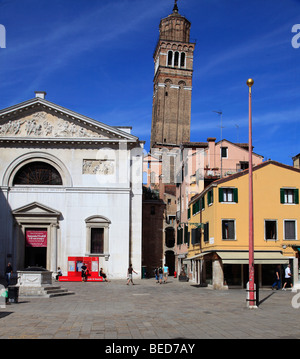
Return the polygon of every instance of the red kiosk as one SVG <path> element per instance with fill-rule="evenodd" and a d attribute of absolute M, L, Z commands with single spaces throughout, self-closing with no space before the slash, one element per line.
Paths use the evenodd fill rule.
<path fill-rule="evenodd" d="M 81 271 L 81 267 L 84 262 L 88 269 L 87 282 L 102 282 L 104 277 L 99 276 L 99 257 L 68 257 L 68 276 L 59 276 L 59 281 L 65 282 L 67 281 L 78 282 L 82 281 Z"/>

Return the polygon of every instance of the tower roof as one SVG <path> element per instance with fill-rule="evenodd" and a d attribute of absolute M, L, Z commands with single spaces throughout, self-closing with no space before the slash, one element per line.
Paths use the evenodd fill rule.
<path fill-rule="evenodd" d="M 179 12 L 177 2 L 179 0 L 175 0 L 174 6 L 173 9 L 173 13 L 178 13 Z"/>
<path fill-rule="evenodd" d="M 182 42 L 189 43 L 190 39 L 190 31 L 191 23 L 183 16 L 179 14 L 177 2 L 179 0 L 175 0 L 173 10 L 173 12 L 166 17 L 161 20 L 159 28 L 160 28 L 160 40 L 164 40 Z"/>

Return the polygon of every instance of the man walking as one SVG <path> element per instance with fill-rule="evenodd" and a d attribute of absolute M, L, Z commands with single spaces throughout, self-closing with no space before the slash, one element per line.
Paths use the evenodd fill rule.
<path fill-rule="evenodd" d="M 275 287 L 276 286 L 277 286 L 277 290 L 279 290 L 281 286 L 280 273 L 281 275 L 280 270 L 280 265 L 278 265 L 275 272 L 275 281 L 272 286 L 272 291 Z"/>
<path fill-rule="evenodd" d="M 284 285 L 282 289 L 283 290 L 287 290 L 285 288 L 287 283 L 288 284 L 289 284 L 292 289 L 292 274 L 291 272 L 290 265 L 289 263 L 285 270 L 285 280 Z"/>

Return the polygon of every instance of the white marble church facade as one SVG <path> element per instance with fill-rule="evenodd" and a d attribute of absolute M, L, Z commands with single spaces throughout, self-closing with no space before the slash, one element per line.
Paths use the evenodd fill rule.
<path fill-rule="evenodd" d="M 0 229 L 0 275 L 3 275 L 8 262 L 12 263 L 14 270 L 18 270 L 30 265 L 41 265 L 54 272 L 59 265 L 66 276 L 68 269 L 68 256 L 99 257 L 99 266 L 107 272 L 110 278 L 125 278 L 129 262 L 133 264 L 135 270 L 141 273 L 142 176 L 142 160 L 143 142 L 131 134 L 131 128 L 120 128 L 109 126 L 52 103 L 45 99 L 45 93 L 37 92 L 35 98 L 0 111 Z"/>

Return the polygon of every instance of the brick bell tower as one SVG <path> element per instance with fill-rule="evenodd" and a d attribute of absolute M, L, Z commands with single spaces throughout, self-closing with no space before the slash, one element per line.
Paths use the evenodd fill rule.
<path fill-rule="evenodd" d="M 162 19 L 159 26 L 160 36 L 153 56 L 155 65 L 153 101 L 152 114 L 151 143 L 150 146 L 167 144 L 178 145 L 183 142 L 190 141 L 191 100 L 193 67 L 193 56 L 195 44 L 190 42 L 190 30 L 191 24 L 185 17 L 180 15 L 178 9 L 177 0 L 175 0 L 173 11 L 168 17 Z"/>

